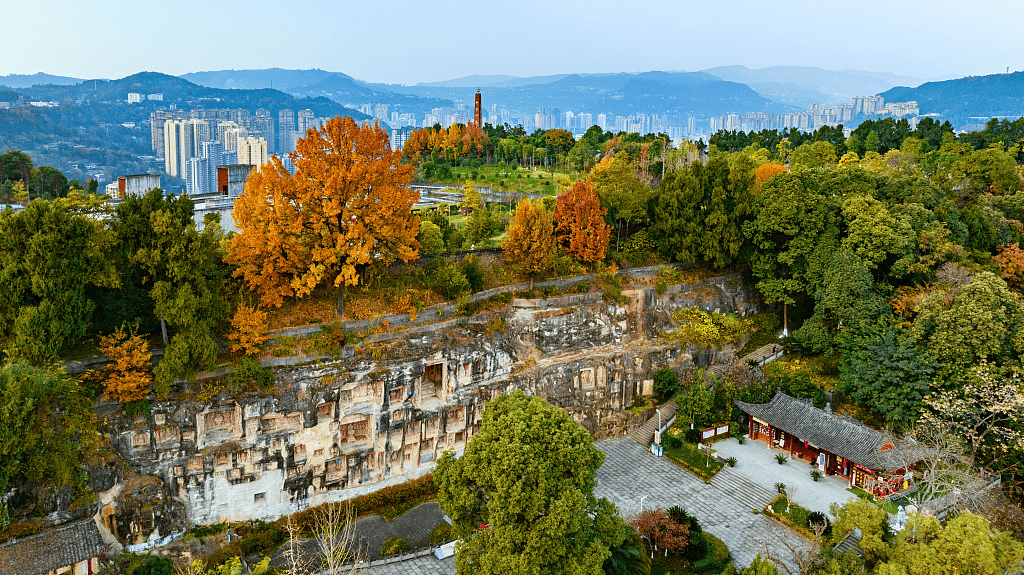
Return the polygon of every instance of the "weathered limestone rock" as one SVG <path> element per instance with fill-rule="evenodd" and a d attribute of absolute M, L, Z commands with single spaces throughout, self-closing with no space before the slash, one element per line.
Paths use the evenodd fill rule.
<path fill-rule="evenodd" d="M 328 501 L 345 499 L 426 474 L 443 451 L 461 451 L 480 425 L 485 402 L 516 388 L 565 408 L 597 438 L 624 435 L 638 418 L 624 411 L 650 391 L 654 371 L 692 361 L 694 350 L 682 350 L 657 337 L 658 330 L 672 328 L 671 311 L 695 305 L 705 309 L 749 314 L 756 310 L 737 275 L 709 279 L 687 286 L 670 286 L 660 296 L 653 288 L 623 291 L 629 303 L 603 301 L 600 294 L 578 294 L 535 300 L 514 300 L 506 312 L 470 318 L 458 318 L 371 337 L 354 350 L 346 348 L 339 358 L 274 358 L 276 387 L 272 393 L 223 393 L 201 403 L 193 390 L 171 400 L 153 403 L 151 417 L 130 419 L 112 412 L 113 443 L 134 470 L 158 476 L 166 496 L 182 503 L 190 523 L 202 523 L 276 517 Z M 121 502 L 116 503 L 116 532 L 128 542 L 147 534 L 143 506 Z M 158 496 L 147 486 L 136 499 Z M 174 517 L 172 509 L 161 507 L 163 516 Z M 141 527 L 123 530 L 124 522 Z"/>

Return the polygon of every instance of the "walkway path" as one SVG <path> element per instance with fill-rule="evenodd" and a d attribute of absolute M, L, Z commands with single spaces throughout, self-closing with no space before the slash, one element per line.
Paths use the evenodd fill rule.
<path fill-rule="evenodd" d="M 453 557 L 440 561 L 433 555 L 429 555 L 407 561 L 378 566 L 369 568 L 366 572 L 373 575 L 453 575 L 457 572 Z"/>
<path fill-rule="evenodd" d="M 775 498 L 775 494 L 767 489 L 737 472 L 731 467 L 726 466 L 712 478 L 711 485 L 726 494 L 735 499 L 749 509 L 764 509 Z"/>
<path fill-rule="evenodd" d="M 659 424 L 666 425 L 678 411 L 678 405 L 675 400 L 671 400 L 664 405 L 657 408 L 656 413 L 641 426 L 635 428 L 629 433 L 629 437 L 633 439 L 646 448 L 652 443 L 655 432 Z"/>
<path fill-rule="evenodd" d="M 617 438 L 597 443 L 597 447 L 606 453 L 606 460 L 597 472 L 598 485 L 594 493 L 599 497 L 606 497 L 618 507 L 620 514 L 627 517 L 640 511 L 640 496 L 646 496 L 643 502 L 644 508 L 660 507 L 666 509 L 678 505 L 697 518 L 705 530 L 723 540 L 728 547 L 738 567 L 747 566 L 766 545 L 771 545 L 775 551 L 784 556 L 774 541 L 783 536 L 799 546 L 802 539 L 759 514 L 754 514 L 752 506 L 739 502 L 733 494 L 734 489 L 730 484 L 709 485 L 665 459 L 656 457 L 631 438 Z"/>

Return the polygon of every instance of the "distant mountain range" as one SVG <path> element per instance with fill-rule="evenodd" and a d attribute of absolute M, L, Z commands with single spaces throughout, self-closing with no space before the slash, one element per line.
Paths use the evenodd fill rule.
<path fill-rule="evenodd" d="M 763 96 L 781 103 L 786 103 L 807 109 L 814 101 L 823 106 L 832 106 L 842 103 L 848 103 L 852 97 L 874 95 L 898 85 L 916 86 L 924 81 L 918 78 L 863 71 L 833 71 L 813 67 L 779 66 L 757 69 L 750 69 L 743 66 L 726 66 L 702 70 L 707 73 L 723 79 L 746 84 Z"/>
<path fill-rule="evenodd" d="M 293 70 L 277 68 L 252 70 L 230 70 L 195 72 L 182 75 L 181 78 L 205 87 L 227 89 L 252 89 L 271 88 L 283 91 L 288 91 L 296 87 L 315 84 L 333 76 L 339 76 L 349 80 L 353 78 L 339 72 L 331 72 L 317 69 L 303 70 Z"/>
<path fill-rule="evenodd" d="M 949 121 L 958 127 L 966 123 L 982 123 L 989 118 L 999 116 L 1008 116 L 1015 119 L 1024 115 L 1024 71 L 1005 74 L 997 74 L 982 76 L 974 76 L 952 80 L 925 83 L 914 88 L 906 87 L 896 87 L 881 93 L 886 102 L 917 100 L 921 114 L 940 114 L 940 119 Z"/>
<path fill-rule="evenodd" d="M 635 74 L 621 73 L 599 74 L 571 74 L 522 78 L 507 76 L 472 76 L 447 81 L 409 86 L 388 84 L 373 86 L 399 93 L 429 98 L 471 101 L 476 88 L 485 89 L 485 107 L 494 102 L 513 112 L 531 116 L 540 109 L 608 114 L 626 116 L 638 113 L 681 116 L 707 117 L 733 113 L 760 112 L 783 112 L 793 110 L 792 106 L 778 103 L 759 95 L 744 84 L 728 81 L 700 72 L 655 72 Z"/>
<path fill-rule="evenodd" d="M 12 88 L 24 88 L 36 85 L 50 84 L 55 85 L 71 85 L 80 83 L 84 81 L 83 79 L 52 75 L 43 73 L 35 73 L 37 74 L 25 75 L 13 74 L 5 76 L 0 76 L 0 86 L 6 86 Z"/>

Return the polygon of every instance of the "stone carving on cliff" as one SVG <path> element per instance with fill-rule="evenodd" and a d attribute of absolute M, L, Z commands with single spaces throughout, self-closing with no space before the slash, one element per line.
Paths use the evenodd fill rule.
<path fill-rule="evenodd" d="M 690 354 L 656 338 L 657 330 L 668 326 L 672 309 L 697 305 L 749 314 L 756 308 L 728 278 L 713 278 L 695 286 L 671 286 L 660 296 L 651 288 L 622 292 L 630 298 L 628 305 L 604 301 L 600 294 L 579 294 L 536 300 L 517 300 L 503 313 L 505 331 L 487 330 L 488 316 L 450 321 L 374 337 L 374 345 L 391 346 L 387 357 L 377 357 L 365 348 L 340 359 L 327 358 L 276 368 L 274 393 L 223 394 L 203 403 L 181 399 L 154 403 L 150 419 L 126 422 L 115 443 L 133 467 L 153 472 L 185 507 L 190 522 L 201 523 L 275 517 L 324 502 L 350 498 L 427 473 L 443 451 L 460 452 L 480 426 L 485 402 L 513 389 L 521 389 L 566 409 L 597 438 L 623 434 L 631 419 L 623 410 L 651 391 L 652 372 L 690 361 Z"/>

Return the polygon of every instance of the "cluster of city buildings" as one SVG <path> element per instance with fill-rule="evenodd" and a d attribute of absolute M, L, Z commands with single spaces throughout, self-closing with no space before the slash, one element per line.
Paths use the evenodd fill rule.
<path fill-rule="evenodd" d="M 919 120 L 919 109 L 917 101 L 885 103 L 883 96 L 854 97 L 850 104 L 840 104 L 834 107 L 828 106 L 823 107 L 815 103 L 807 111 L 783 114 L 751 113 L 743 115 L 731 114 L 709 119 L 709 133 L 713 134 L 721 130 L 736 131 L 787 130 L 793 128 L 806 131 L 812 131 L 826 126 L 835 127 L 841 124 L 848 124 L 856 118 L 897 117 L 907 117 L 913 129 Z"/>
<path fill-rule="evenodd" d="M 704 119 L 690 115 L 656 114 L 639 113 L 627 116 L 621 116 L 602 113 L 563 111 L 556 108 L 542 107 L 533 114 L 511 112 L 493 103 L 484 121 L 493 125 L 520 125 L 529 133 L 537 129 L 565 129 L 578 137 L 595 125 L 606 131 L 646 134 L 664 133 L 674 140 L 705 138 L 721 130 L 740 131 L 780 130 L 794 128 L 811 132 L 825 126 L 850 125 L 854 120 L 888 116 L 895 117 L 907 117 L 914 127 L 920 112 L 916 101 L 885 103 L 883 96 L 864 96 L 851 99 L 851 103 L 834 106 L 821 106 L 814 104 L 807 111 L 782 114 L 754 113 L 726 115 Z M 392 128 L 392 145 L 399 148 L 417 125 L 415 115 L 392 112 L 389 118 L 387 104 L 365 104 L 356 108 L 377 118 L 389 122 Z M 421 127 L 439 125 L 444 129 L 455 123 L 469 124 L 472 120 L 471 112 L 463 101 L 455 100 L 453 108 L 435 108 L 423 116 Z"/>

